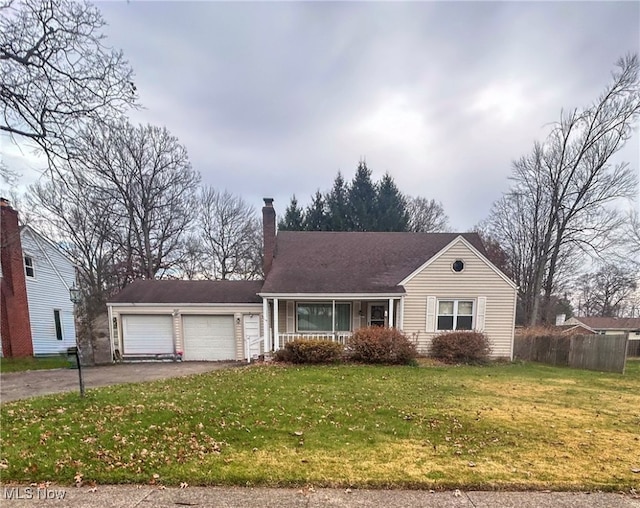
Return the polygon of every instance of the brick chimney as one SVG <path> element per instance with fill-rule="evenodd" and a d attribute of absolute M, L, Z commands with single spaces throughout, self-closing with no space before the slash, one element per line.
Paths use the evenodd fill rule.
<path fill-rule="evenodd" d="M 4 357 L 24 357 L 33 356 L 33 348 L 28 305 L 23 255 L 18 220 L 18 214 L 6 199 L 0 197 L 0 265 L 1 269 L 0 292 L 0 329 L 2 340 L 2 348 Z"/>
<path fill-rule="evenodd" d="M 263 222 L 263 267 L 264 277 L 266 278 L 271 268 L 275 251 L 276 235 L 276 214 L 273 205 L 273 198 L 264 198 L 264 207 L 262 208 Z"/>

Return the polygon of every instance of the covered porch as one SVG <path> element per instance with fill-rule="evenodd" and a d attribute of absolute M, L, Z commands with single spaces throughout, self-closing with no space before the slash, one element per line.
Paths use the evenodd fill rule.
<path fill-rule="evenodd" d="M 287 295 L 263 295 L 263 329 L 268 333 L 264 333 L 264 351 L 275 351 L 281 349 L 288 342 L 298 339 L 329 340 L 344 344 L 355 330 L 368 326 L 385 326 L 402 328 L 404 311 L 404 294 L 348 295 L 309 295 L 305 294 Z"/>

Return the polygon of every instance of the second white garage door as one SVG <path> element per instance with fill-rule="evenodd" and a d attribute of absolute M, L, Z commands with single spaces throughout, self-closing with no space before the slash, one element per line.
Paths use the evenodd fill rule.
<path fill-rule="evenodd" d="M 235 360 L 235 333 L 233 316 L 183 316 L 184 345 L 184 359 L 194 361 L 204 361 Z"/>

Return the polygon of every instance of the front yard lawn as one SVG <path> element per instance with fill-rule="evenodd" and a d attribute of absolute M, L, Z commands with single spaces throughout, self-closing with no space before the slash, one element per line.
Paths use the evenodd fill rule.
<path fill-rule="evenodd" d="M 578 489 L 627 490 L 640 487 L 640 430 L 640 361 L 629 362 L 625 376 L 527 364 L 502 364 L 485 367 L 382 367 L 360 366 L 304 367 L 260 366 L 226 370 L 178 379 L 89 390 L 84 401 L 75 393 L 2 404 L 0 472 L 3 481 L 37 481 L 117 483 L 128 482 L 174 485 L 280 485 L 493 489 Z"/>
<path fill-rule="evenodd" d="M 56 356 L 42 357 L 8 358 L 0 358 L 0 372 L 6 373 L 33 370 L 37 370 L 63 368 L 68 368 L 70 363 L 65 354 Z"/>

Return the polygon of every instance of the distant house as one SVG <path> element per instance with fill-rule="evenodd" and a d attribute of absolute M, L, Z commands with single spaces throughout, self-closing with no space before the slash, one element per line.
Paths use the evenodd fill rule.
<path fill-rule="evenodd" d="M 493 357 L 512 358 L 517 289 L 515 284 L 488 260 L 479 236 L 474 233 L 276 232 L 275 213 L 271 199 L 265 199 L 263 211 L 264 263 L 265 280 L 250 284 L 237 281 L 211 281 L 208 288 L 201 281 L 146 281 L 125 289 L 109 302 L 113 343 L 125 356 L 139 352 L 147 355 L 184 352 L 184 359 L 240 359 L 249 355 L 259 338 L 262 351 L 278 350 L 288 341 L 298 338 L 322 338 L 344 343 L 352 332 L 363 326 L 387 326 L 399 328 L 415 342 L 422 353 L 428 352 L 432 338 L 437 334 L 454 330 L 475 330 L 484 332 L 489 338 Z M 196 351 L 208 347 L 206 354 L 189 355 L 189 342 Z"/>
<path fill-rule="evenodd" d="M 57 354 L 76 344 L 76 335 L 73 304 L 70 300 L 69 289 L 75 284 L 75 268 L 72 262 L 51 242 L 31 227 L 18 225 L 18 215 L 7 200 L 0 199 L 1 220 L 0 237 L 1 256 L 0 271 L 2 289 L 1 293 L 1 326 L 2 354 L 6 357 L 18 357 Z"/>
<path fill-rule="evenodd" d="M 594 331 L 595 333 L 605 335 L 614 335 L 629 334 L 629 340 L 640 340 L 640 318 L 627 318 L 605 317 L 571 317 L 566 323 L 572 325 L 582 325 Z"/>

